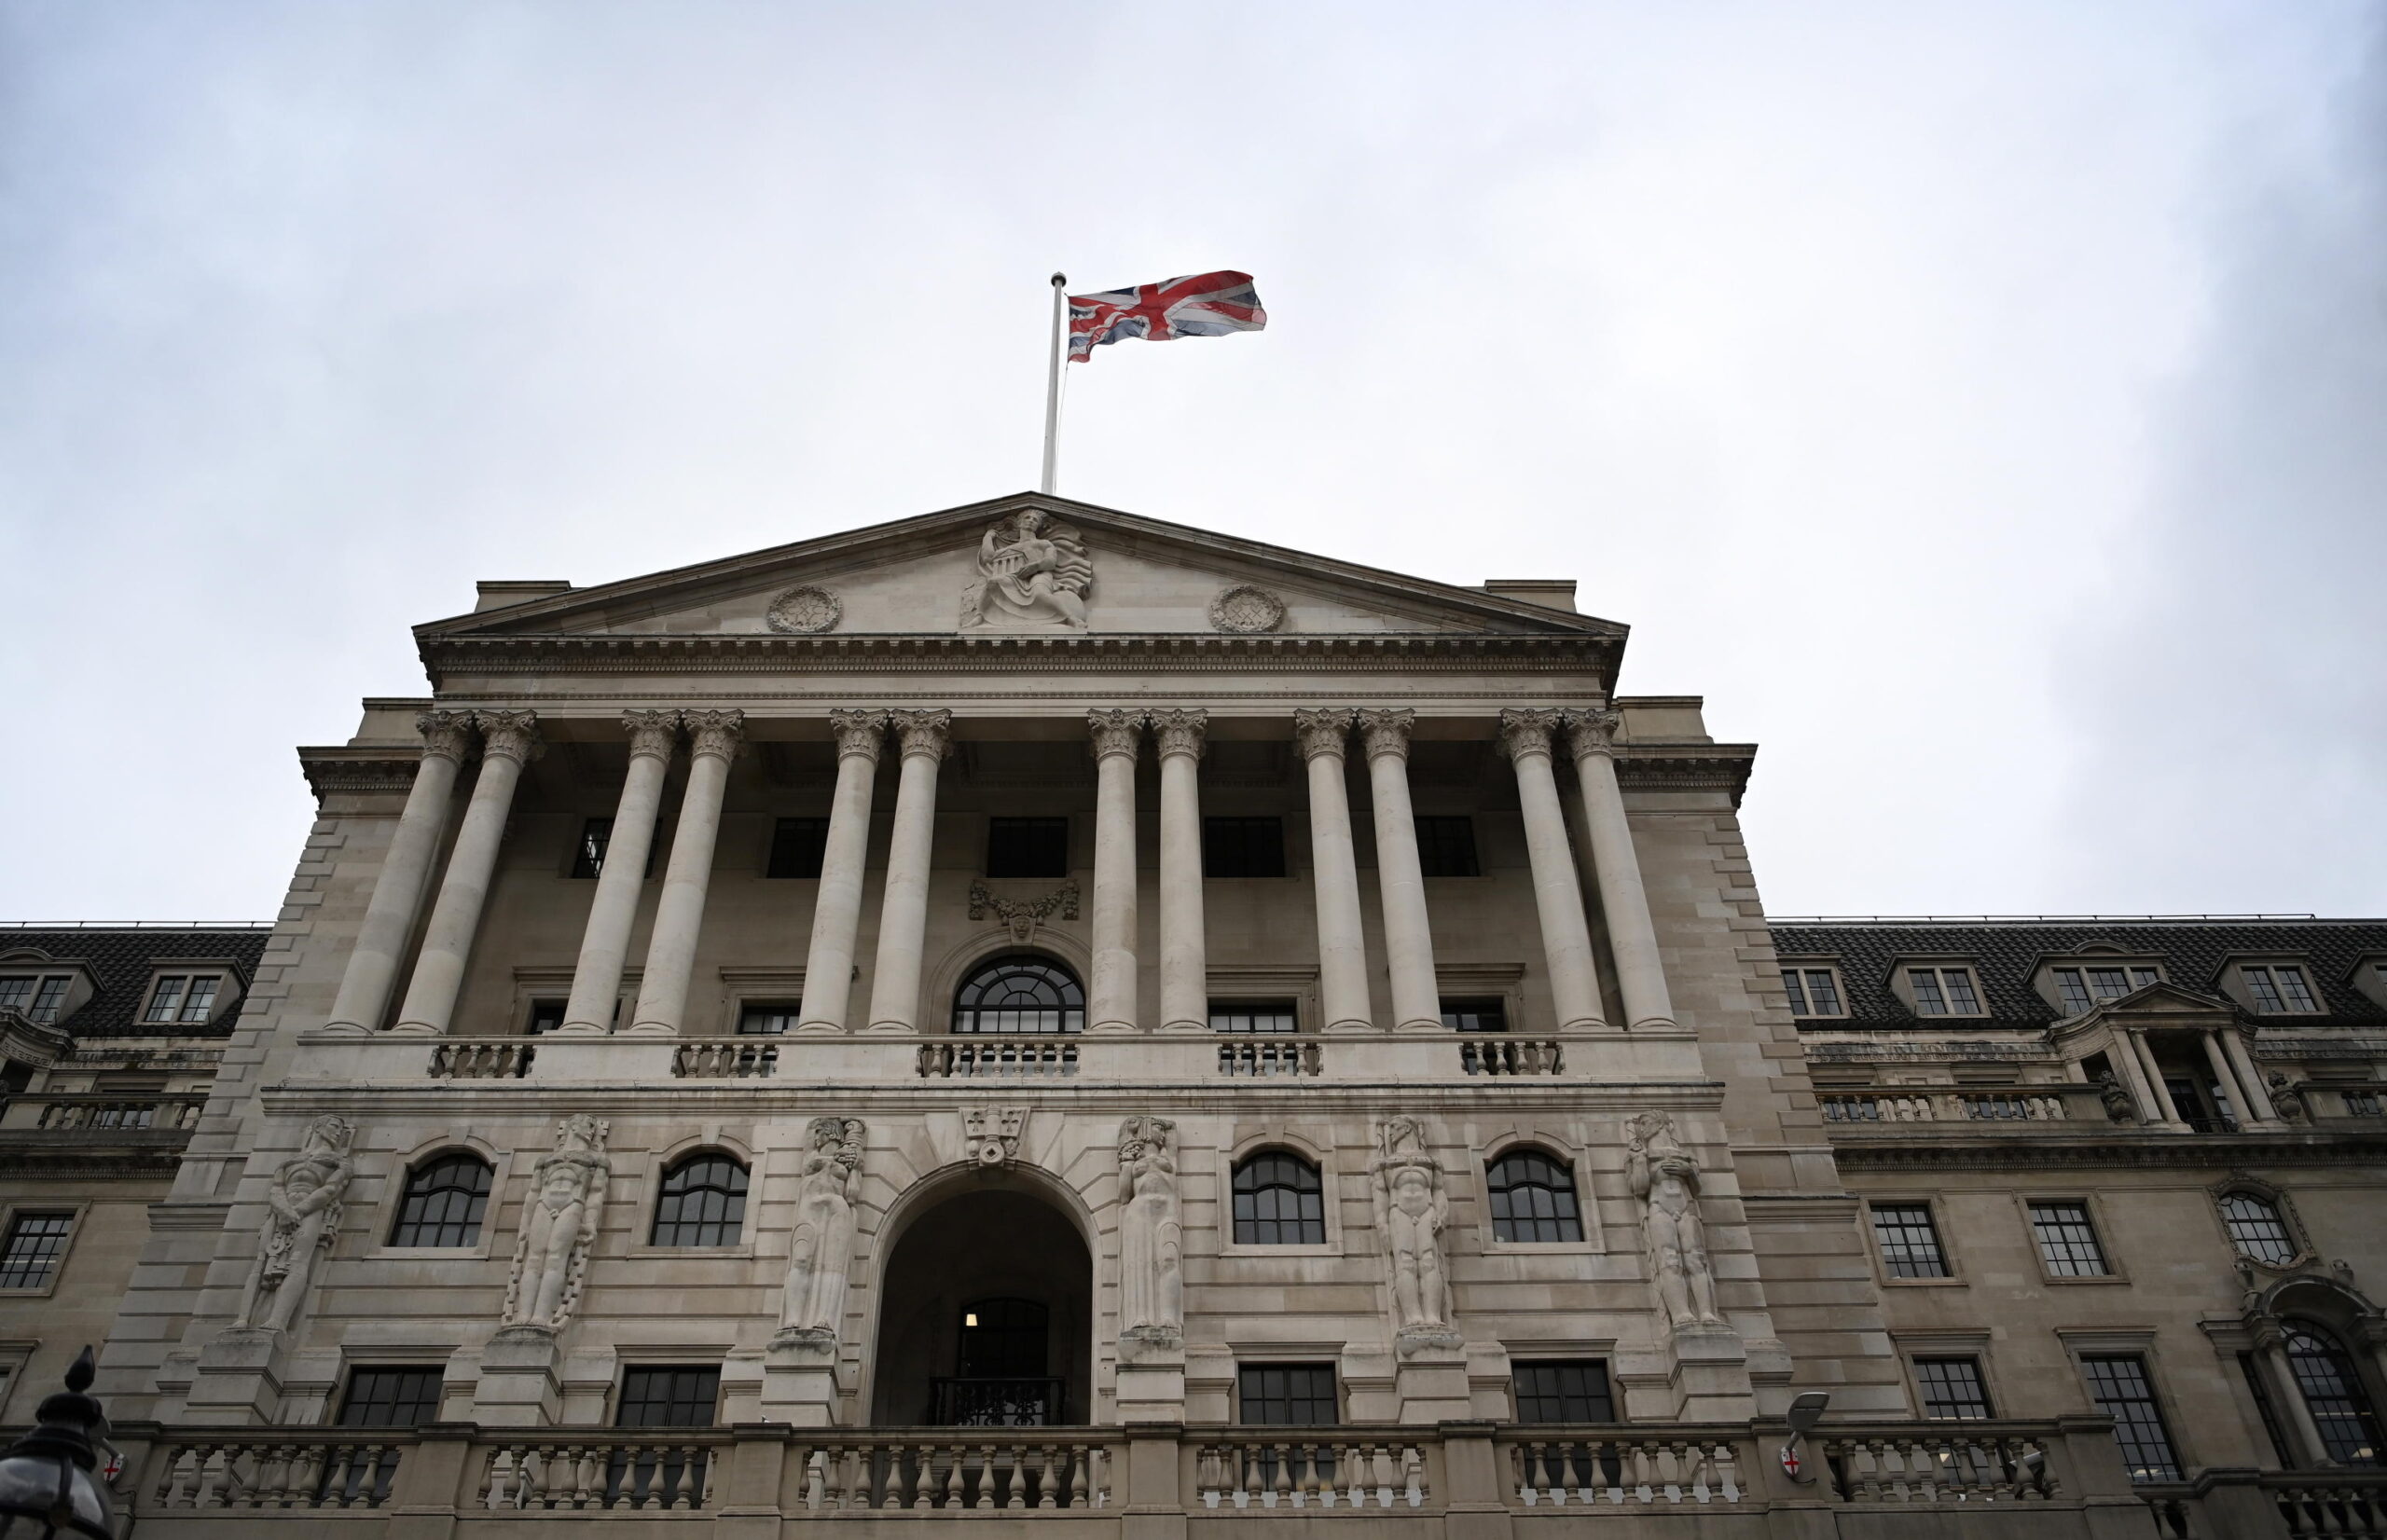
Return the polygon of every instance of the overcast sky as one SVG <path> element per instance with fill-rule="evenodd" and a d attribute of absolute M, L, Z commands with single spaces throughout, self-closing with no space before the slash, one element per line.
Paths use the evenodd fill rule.
<path fill-rule="evenodd" d="M 311 809 L 291 746 L 345 740 L 360 696 L 422 691 L 407 626 L 469 608 L 479 577 L 605 581 L 1032 487 L 1050 270 L 1088 290 L 1231 266 L 1253 272 L 1272 320 L 1263 335 L 1107 349 L 1071 376 L 1060 490 L 1097 502 L 1445 580 L 1573 575 L 1587 611 L 1632 625 L 1626 691 L 1704 694 L 1715 736 L 1763 745 L 1745 814 L 1761 889 L 1774 914 L 2387 910 L 2387 5 L 2348 3 L 1293 5 L 235 4 L 7 0 L 0 7 L 0 644 L 10 722 L 0 760 L 0 918 L 270 918 Z"/>

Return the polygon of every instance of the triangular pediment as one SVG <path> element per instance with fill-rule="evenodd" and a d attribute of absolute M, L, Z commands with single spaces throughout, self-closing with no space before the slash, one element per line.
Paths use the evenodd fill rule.
<path fill-rule="evenodd" d="M 1042 494 L 1027 493 L 618 582 L 551 593 L 417 627 L 424 642 L 488 638 L 826 634 L 877 636 L 1368 635 L 1520 635 L 1622 637 L 1623 626 L 1455 584 L 1395 573 Z"/>

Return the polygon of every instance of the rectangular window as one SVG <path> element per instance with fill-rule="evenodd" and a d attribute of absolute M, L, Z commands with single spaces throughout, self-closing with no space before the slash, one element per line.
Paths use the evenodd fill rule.
<path fill-rule="evenodd" d="M 42 978 L 28 1014 L 29 1019 L 39 1024 L 50 1024 L 56 1021 L 71 981 L 64 974 Z"/>
<path fill-rule="evenodd" d="M 1979 1361 L 1971 1356 L 1919 1358 L 1913 1364 L 1925 1418 L 1939 1420 L 1989 1420 L 1993 1415 Z"/>
<path fill-rule="evenodd" d="M 2372 1118 L 2382 1116 L 2382 1105 L 2380 1093 L 2373 1092 L 2350 1092 L 2341 1093 L 2347 1116 Z"/>
<path fill-rule="evenodd" d="M 1286 1000 L 1249 1002 L 1209 1002 L 1209 1020 L 1213 1032 L 1240 1034 L 1293 1034 L 1299 1030 L 1296 1002 Z"/>
<path fill-rule="evenodd" d="M 1595 1360 L 1517 1362 L 1512 1370 L 1517 1421 L 1522 1423 L 1608 1423 L 1617 1421 L 1605 1363 Z"/>
<path fill-rule="evenodd" d="M 1444 999 L 1440 1002 L 1442 1022 L 1445 1026 L 1457 1032 L 1504 1032 L 1507 1028 L 1504 1001 L 1498 998 L 1471 998 L 1468 999 Z"/>
<path fill-rule="evenodd" d="M 1206 817 L 1203 820 L 1203 873 L 1206 878 L 1282 878 L 1286 873 L 1282 819 L 1273 817 Z"/>
<path fill-rule="evenodd" d="M 2320 1009 L 2301 968 L 2288 965 L 2267 966 L 2242 965 L 2240 974 L 2259 1013 L 2316 1013 Z"/>
<path fill-rule="evenodd" d="M 0 1289 L 35 1289 L 47 1286 L 66 1245 L 73 1225 L 72 1213 L 19 1213 L 11 1219 L 4 1244 L 0 1244 Z"/>
<path fill-rule="evenodd" d="M 1872 1223 L 1884 1271 L 1892 1278 L 1944 1278 L 1952 1276 L 1928 1203 L 1877 1203 L 1871 1206 Z"/>
<path fill-rule="evenodd" d="M 1299 1426 L 1332 1426 L 1339 1422 L 1334 1366 L 1331 1364 L 1267 1364 L 1239 1367 L 1239 1422 L 1250 1424 Z"/>
<path fill-rule="evenodd" d="M 525 1034 L 536 1036 L 553 1032 L 562 1024 L 568 1002 L 562 999 L 533 1000 Z"/>
<path fill-rule="evenodd" d="M 720 1387 L 720 1369 L 716 1367 L 626 1368 L 614 1422 L 616 1427 L 712 1427 Z"/>
<path fill-rule="evenodd" d="M 2303 1012 L 2318 1011 L 2320 1006 L 2308 985 L 2303 970 L 2299 967 L 2282 965 L 2273 970 L 2279 991 L 2290 1011 Z"/>
<path fill-rule="evenodd" d="M 214 976 L 200 976 L 192 978 L 185 998 L 179 1020 L 184 1024 L 205 1024 L 212 1015 L 221 979 Z"/>
<path fill-rule="evenodd" d="M 765 874 L 769 879 L 816 879 L 821 877 L 829 824 L 825 818 L 780 818 L 775 822 Z"/>
<path fill-rule="evenodd" d="M 793 1030 L 800 1019 L 800 1009 L 796 1004 L 748 1003 L 742 1006 L 737 1030 L 739 1035 L 783 1035 Z"/>
<path fill-rule="evenodd" d="M 2029 1203 L 2030 1225 L 2043 1263 L 2049 1274 L 2058 1277 L 2095 1277 L 2110 1275 L 2110 1269 L 2085 1203 L 2074 1202 L 2049 1202 Z"/>
<path fill-rule="evenodd" d="M 55 1021 L 71 982 L 67 975 L 22 976 L 0 978 L 0 1010 L 15 1010 L 35 1023 L 48 1024 Z"/>
<path fill-rule="evenodd" d="M 1911 968 L 1907 973 L 1919 1015 L 1982 1015 L 1981 1004 L 1968 969 L 1958 967 L 1943 968 Z"/>
<path fill-rule="evenodd" d="M 2160 980 L 2159 970 L 2147 966 L 2124 967 L 2059 968 L 2053 973 L 2065 1013 L 2083 1014 L 2098 1003 L 2118 998 Z"/>
<path fill-rule="evenodd" d="M 340 1409 L 337 1425 L 353 1427 L 411 1427 L 437 1419 L 443 1382 L 442 1371 L 436 1368 L 358 1368 L 351 1371 L 347 1393 Z"/>
<path fill-rule="evenodd" d="M 2181 1480 L 2180 1467 L 2144 1362 L 2138 1354 L 2083 1356 L 2082 1367 L 2090 1398 L 2100 1411 L 2115 1419 L 2115 1434 L 2133 1482 Z"/>
<path fill-rule="evenodd" d="M 147 1009 L 143 1019 L 147 1024 L 170 1024 L 175 1022 L 181 1007 L 183 997 L 190 982 L 188 975 L 162 976 L 156 981 Z"/>
<path fill-rule="evenodd" d="M 593 879 L 600 875 L 609 846 L 614 820 L 610 818 L 594 818 L 585 820 L 570 875 L 577 879 Z"/>
<path fill-rule="evenodd" d="M 1069 821 L 1066 817 L 997 818 L 989 819 L 987 875 L 998 878 L 1056 878 L 1069 874 Z"/>
<path fill-rule="evenodd" d="M 1836 1017 L 1844 1014 L 1835 977 L 1831 969 L 1786 968 L 1781 972 L 1794 1015 L 1804 1017 Z"/>
<path fill-rule="evenodd" d="M 1470 877 L 1482 874 L 1470 816 L 1417 816 L 1414 820 L 1422 875 L 1428 877 Z"/>

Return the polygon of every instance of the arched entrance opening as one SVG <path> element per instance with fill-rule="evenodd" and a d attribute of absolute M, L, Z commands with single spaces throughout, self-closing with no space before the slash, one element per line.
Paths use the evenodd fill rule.
<path fill-rule="evenodd" d="M 1091 1420 L 1093 1293 L 1091 1256 L 1075 1224 L 1048 1202 L 1022 1187 L 972 1184 L 937 1202 L 905 1227 L 888 1261 L 878 1323 L 872 1417 L 875 1425 L 1044 1425 L 1085 1423 Z"/>

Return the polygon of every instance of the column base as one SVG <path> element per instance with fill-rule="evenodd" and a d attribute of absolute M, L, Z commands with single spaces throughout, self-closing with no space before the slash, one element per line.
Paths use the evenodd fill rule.
<path fill-rule="evenodd" d="M 618 1035 L 637 1037 L 676 1037 L 680 1035 L 678 1025 L 671 1024 L 649 1021 L 635 1023 Z"/>
<path fill-rule="evenodd" d="M 604 1024 L 592 1022 L 567 1022 L 554 1028 L 550 1036 L 557 1037 L 578 1037 L 609 1035 L 609 1028 Z"/>
<path fill-rule="evenodd" d="M 1393 1029 L 1396 1033 L 1425 1033 L 1444 1034 L 1449 1030 L 1442 1021 L 1438 1017 L 1433 1019 L 1422 1018 L 1397 1023 Z"/>
<path fill-rule="evenodd" d="M 1679 1024 L 1675 1019 L 1665 1016 L 1652 1016 L 1632 1022 L 1625 1031 L 1668 1031 L 1680 1030 Z"/>
<path fill-rule="evenodd" d="M 421 1036 L 445 1036 L 445 1029 L 428 1023 L 415 1022 L 401 1022 L 391 1026 L 388 1030 L 391 1035 Z"/>
<path fill-rule="evenodd" d="M 326 1035 L 352 1037 L 369 1037 L 373 1035 L 371 1028 L 358 1023 L 335 1021 L 327 1023 L 318 1030 Z"/>
<path fill-rule="evenodd" d="M 1211 1029 L 1207 1021 L 1180 1020 L 1164 1023 L 1157 1030 L 1162 1035 L 1184 1036 L 1198 1035 L 1206 1036 L 1210 1034 Z"/>
<path fill-rule="evenodd" d="M 1137 1034 L 1140 1029 L 1132 1021 L 1111 1020 L 1089 1023 L 1085 1029 L 1085 1036 L 1121 1036 Z"/>
<path fill-rule="evenodd" d="M 1327 1034 L 1347 1035 L 1374 1034 L 1378 1029 L 1373 1021 L 1359 1019 L 1347 1019 L 1328 1024 L 1323 1029 Z"/>

